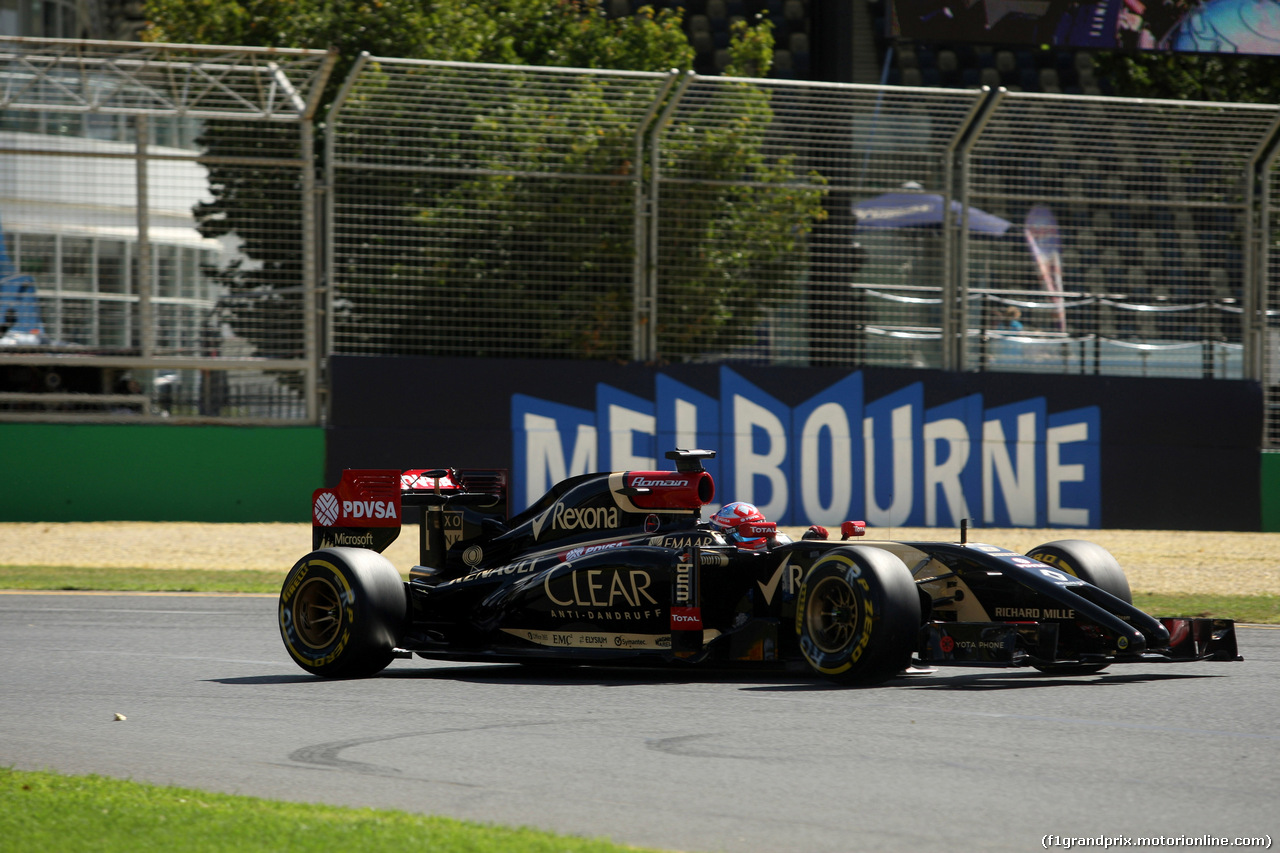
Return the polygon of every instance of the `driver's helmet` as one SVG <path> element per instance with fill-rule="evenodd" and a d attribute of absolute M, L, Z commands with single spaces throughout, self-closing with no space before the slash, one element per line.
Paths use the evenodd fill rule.
<path fill-rule="evenodd" d="M 721 508 L 712 515 L 710 521 L 713 527 L 722 533 L 738 547 L 747 550 L 763 550 L 767 548 L 768 538 L 763 531 L 752 529 L 756 524 L 766 522 L 765 518 L 754 504 L 739 501 L 730 503 Z"/>

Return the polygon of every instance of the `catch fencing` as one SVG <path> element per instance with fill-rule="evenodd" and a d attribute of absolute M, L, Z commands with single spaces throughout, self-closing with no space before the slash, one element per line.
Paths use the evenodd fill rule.
<path fill-rule="evenodd" d="M 1261 380 L 1268 396 L 1267 446 L 1280 444 L 1275 337 L 1277 107 L 976 90 L 932 89 L 441 63 L 365 57 L 348 80 L 328 139 L 333 305 L 329 340 L 336 353 L 598 358 L 624 361 L 913 366 L 956 370 Z"/>
<path fill-rule="evenodd" d="M 320 355 L 315 319 L 319 252 L 311 123 L 334 58 L 324 51 L 258 50 L 146 44 L 0 38 L 0 228 L 0 420 L 153 420 L 269 423 L 319 419 Z"/>
<path fill-rule="evenodd" d="M 0 41 L 0 213 L 9 253 L 0 330 L 14 331 L 36 306 L 45 341 L 16 338 L 0 352 L 0 369 L 38 383 L 57 373 L 69 399 L 55 403 L 46 386 L 0 391 L 0 419 L 74 417 L 84 398 L 70 394 L 71 367 L 94 364 L 141 383 L 111 388 L 128 417 L 324 422 L 326 355 L 428 355 L 840 366 L 915 366 L 948 370 L 1259 380 L 1268 398 L 1264 446 L 1280 447 L 1280 355 L 1276 338 L 1280 107 L 961 89 L 929 89 L 595 70 L 481 65 L 361 56 L 337 91 L 320 130 L 312 129 L 334 57 L 318 52 L 4 39 Z"/>

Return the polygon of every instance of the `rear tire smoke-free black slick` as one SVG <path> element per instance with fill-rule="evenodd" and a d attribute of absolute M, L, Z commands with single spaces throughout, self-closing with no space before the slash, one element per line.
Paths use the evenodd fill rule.
<path fill-rule="evenodd" d="M 305 670 L 317 675 L 335 678 L 367 677 L 381 671 L 392 661 L 395 646 L 405 624 L 408 604 L 404 583 L 395 567 L 380 553 L 360 548 L 328 548 L 310 553 L 295 564 L 284 581 L 279 601 L 279 622 L 282 639 L 292 658 Z"/>

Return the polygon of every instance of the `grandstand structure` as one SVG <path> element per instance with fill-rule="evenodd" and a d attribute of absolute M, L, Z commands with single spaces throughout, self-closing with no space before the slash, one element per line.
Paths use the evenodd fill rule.
<path fill-rule="evenodd" d="M 1087 50 L 1051 50 L 1040 46 L 954 42 L 943 36 L 926 42 L 891 37 L 889 0 L 607 0 L 603 3 L 606 13 L 615 17 L 630 15 L 642 7 L 681 9 L 690 41 L 696 51 L 695 70 L 701 74 L 720 74 L 727 63 L 731 26 L 735 20 L 754 21 L 766 17 L 773 25 L 775 49 L 771 78 L 856 83 L 955 88 L 1002 87 L 1009 91 L 1096 95 L 1113 93 L 1109 82 L 1098 74 L 1092 54 Z"/>

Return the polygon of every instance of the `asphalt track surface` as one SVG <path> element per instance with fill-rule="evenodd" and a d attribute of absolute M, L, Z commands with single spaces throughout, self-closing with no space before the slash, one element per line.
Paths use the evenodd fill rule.
<path fill-rule="evenodd" d="M 903 678 L 876 689 L 837 689 L 800 674 L 560 669 L 397 661 L 377 679 L 331 682 L 306 675 L 287 657 L 276 631 L 275 598 L 162 595 L 4 594 L 0 604 L 0 765 L 115 777 L 280 799 L 409 810 L 684 851 L 1042 850 L 1046 837 L 1277 837 L 1280 784 L 1280 629 L 1242 626 L 1238 635 L 1245 662 L 1120 666 L 1090 678 L 1051 678 L 1033 671 L 955 669 Z"/>

